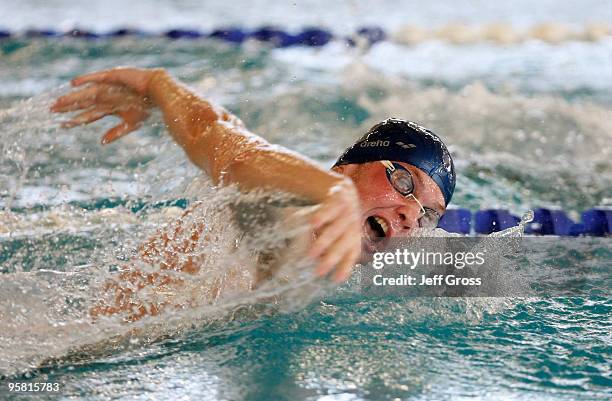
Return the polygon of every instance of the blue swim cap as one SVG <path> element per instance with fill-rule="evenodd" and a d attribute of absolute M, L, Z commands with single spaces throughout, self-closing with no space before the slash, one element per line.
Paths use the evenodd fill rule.
<path fill-rule="evenodd" d="M 429 130 L 413 122 L 394 118 L 389 118 L 374 126 L 360 139 L 343 153 L 334 165 L 355 164 L 384 160 L 408 163 L 420 169 L 430 176 L 438 186 L 443 194 L 446 206 L 450 202 L 455 188 L 455 174 L 453 162 L 447 148 L 439 137 Z"/>

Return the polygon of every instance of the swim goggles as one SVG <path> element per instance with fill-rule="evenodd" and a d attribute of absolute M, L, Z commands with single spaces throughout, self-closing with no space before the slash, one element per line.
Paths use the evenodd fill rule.
<path fill-rule="evenodd" d="M 421 209 L 421 214 L 418 220 L 419 227 L 424 228 L 436 228 L 440 219 L 440 215 L 434 210 L 423 206 L 421 202 L 414 196 L 414 183 L 411 172 L 399 164 L 385 160 L 379 161 L 385 166 L 387 178 L 392 187 L 404 197 L 414 199 Z"/>

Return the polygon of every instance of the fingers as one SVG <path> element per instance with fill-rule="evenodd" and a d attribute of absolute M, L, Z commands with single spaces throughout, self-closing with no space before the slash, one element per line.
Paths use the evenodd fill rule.
<path fill-rule="evenodd" d="M 352 266 L 356 262 L 359 246 L 359 237 L 356 237 L 354 231 L 346 231 L 341 237 L 330 246 L 325 254 L 321 258 L 319 264 L 315 270 L 316 275 L 324 276 L 331 272 L 335 267 L 334 279 L 337 280 L 346 276 Z"/>
<path fill-rule="evenodd" d="M 118 125 L 106 132 L 106 133 L 102 138 L 101 142 L 103 145 L 114 141 L 122 137 L 135 130 L 140 126 L 134 125 L 126 122 L 122 122 L 122 123 Z"/>
<path fill-rule="evenodd" d="M 135 95 L 132 91 L 119 86 L 106 84 L 95 84 L 72 92 L 57 99 L 55 103 L 51 106 L 51 111 L 61 113 L 80 110 L 88 108 L 92 106 L 104 104 L 112 104 L 119 108 L 131 105 L 143 104 L 146 101 L 140 96 Z"/>
<path fill-rule="evenodd" d="M 337 218 L 341 218 L 342 213 L 344 205 L 340 202 L 333 203 L 324 205 L 315 212 L 312 216 L 310 220 L 313 228 L 316 230 L 320 228 L 331 221 Z"/>
<path fill-rule="evenodd" d="M 320 276 L 326 276 L 334 269 L 333 279 L 338 283 L 348 278 L 355 262 L 357 261 L 361 247 L 361 234 L 357 222 L 348 216 L 335 216 L 334 221 L 326 225 L 320 232 L 318 237 L 313 244 L 310 250 L 309 255 L 314 258 L 320 257 L 319 263 L 314 272 Z"/>
<path fill-rule="evenodd" d="M 328 197 L 312 215 L 310 219 L 311 225 L 318 232 L 318 236 L 310 248 L 309 256 L 320 259 L 315 271 L 318 276 L 326 276 L 333 270 L 333 279 L 338 282 L 348 278 L 353 265 L 357 260 L 361 249 L 361 228 L 359 222 L 359 200 L 352 182 L 346 180 L 330 188 Z"/>
<path fill-rule="evenodd" d="M 342 219 L 342 216 L 338 216 L 336 220 L 325 226 L 323 230 L 320 230 L 318 237 L 312 245 L 309 254 L 313 258 L 318 257 L 346 231 L 351 222 Z"/>
<path fill-rule="evenodd" d="M 109 80 L 113 81 L 112 74 L 113 70 L 105 70 L 103 71 L 99 71 L 82 75 L 75 78 L 70 82 L 74 86 L 80 86 L 84 84 L 89 83 L 95 82 L 102 83 L 100 82 L 110 83 Z"/>
<path fill-rule="evenodd" d="M 113 114 L 113 108 L 109 107 L 99 107 L 82 112 L 72 119 L 66 122 L 62 123 L 62 128 L 71 128 L 76 126 L 90 123 L 98 120 L 108 115 Z"/>
<path fill-rule="evenodd" d="M 141 125 L 142 121 L 148 117 L 148 113 L 146 111 L 139 109 L 129 109 L 131 110 L 116 112 L 117 115 L 122 118 L 123 122 L 108 131 L 103 137 L 101 143 L 103 144 L 107 144 L 116 140 L 139 128 Z"/>
<path fill-rule="evenodd" d="M 78 110 L 94 106 L 99 88 L 95 86 L 91 86 L 77 91 L 72 92 L 66 95 L 59 97 L 51 107 L 51 112 L 61 113 Z"/>
<path fill-rule="evenodd" d="M 354 265 L 356 264 L 359 257 L 359 248 L 353 248 L 352 252 L 348 252 L 342 260 L 338 264 L 333 277 L 334 281 L 339 282 L 343 282 L 349 278 Z"/>
<path fill-rule="evenodd" d="M 103 106 L 84 111 L 71 120 L 66 122 L 62 123 L 62 127 L 67 128 L 71 128 L 76 126 L 90 123 L 96 121 L 109 115 L 117 115 L 124 121 L 110 130 L 102 137 L 102 144 L 107 144 L 114 141 L 139 128 L 141 124 L 148 116 L 147 112 L 140 109 L 134 108 L 124 111 L 117 111 L 111 106 Z"/>
<path fill-rule="evenodd" d="M 52 112 L 65 112 L 88 109 L 61 125 L 66 129 L 96 121 L 106 116 L 115 114 L 121 118 L 123 122 L 106 133 L 102 139 L 102 144 L 107 144 L 137 129 L 148 116 L 146 100 L 142 97 L 125 88 L 107 84 L 95 84 L 59 98 L 51 108 Z"/>
<path fill-rule="evenodd" d="M 120 85 L 124 85 L 142 95 L 144 95 L 147 91 L 149 81 L 156 70 L 147 70 L 132 68 L 116 68 L 114 69 L 90 73 L 78 77 L 72 80 L 72 86 L 80 86 L 89 83 L 102 83 Z"/>

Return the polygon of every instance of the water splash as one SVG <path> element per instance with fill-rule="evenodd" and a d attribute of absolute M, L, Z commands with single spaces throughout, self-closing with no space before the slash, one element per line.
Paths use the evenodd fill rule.
<path fill-rule="evenodd" d="M 295 57 L 284 64 L 271 52 L 206 47 L 194 49 L 192 45 L 124 42 L 105 47 L 94 44 L 25 47 L 8 58 L 1 92 L 7 97 L 34 94 L 78 73 L 126 63 L 125 47 L 142 56 L 137 62 L 163 64 L 237 111 L 255 132 L 327 162 L 373 123 L 392 114 L 422 121 L 456 144 L 453 150 L 461 176 L 454 202 L 472 209 L 508 205 L 518 212 L 548 203 L 567 208 L 595 205 L 609 189 L 609 161 L 599 156 L 609 148 L 609 111 L 604 106 L 568 100 L 555 91 L 596 80 L 595 92 L 606 94 L 606 80 L 592 70 L 578 70 L 583 80 L 568 79 L 566 74 L 551 82 L 518 72 L 519 79 L 538 83 L 528 95 L 501 88 L 500 77 L 482 77 L 485 84 L 465 85 L 479 71 L 447 76 L 447 89 L 430 84 L 428 72 L 359 69 L 337 70 L 336 60 L 320 49 L 318 64 L 304 69 Z M 183 198 L 188 205 L 199 200 L 210 206 L 206 215 L 221 229 L 221 246 L 212 259 L 218 264 L 217 279 L 230 274 L 233 256 L 249 258 L 251 246 L 264 247 L 258 238 L 245 239 L 237 249 L 234 234 L 222 212 L 216 207 L 236 198 L 229 190 L 216 201 L 209 183 L 193 181 L 199 173 L 154 123 L 110 147 L 99 148 L 98 139 L 107 122 L 71 131 L 56 131 L 39 97 L 11 111 L 12 121 L 3 120 L 2 142 L 19 151 L 5 165 L 8 173 L 0 178 L 22 183 L 11 194 L 2 193 L 4 211 L 0 225 L 2 253 L 0 286 L 14 296 L 1 300 L 0 317 L 11 324 L 1 342 L 4 367 L 11 373 L 70 355 L 88 358 L 130 347 L 149 353 L 151 342 L 167 334 L 182 341 L 180 334 L 216 322 L 239 321 L 274 313 L 278 309 L 301 308 L 318 291 L 325 293 L 324 285 L 309 278 L 306 260 L 281 266 L 295 281 L 265 285 L 248 294 L 231 287 L 214 304 L 204 290 L 193 308 L 174 309 L 127 324 L 116 314 L 91 324 L 87 312 L 101 297 L 90 293 L 118 275 L 109 271 L 126 263 L 158 227 L 171 224 L 183 211 L 182 206 L 162 207 L 158 204 Z M 323 346 L 308 339 L 303 364 L 321 368 L 313 374 L 311 384 L 324 375 L 333 385 L 349 365 L 348 384 L 368 382 L 370 376 L 387 379 L 395 389 L 414 384 L 388 374 L 388 365 L 373 359 L 399 331 L 407 351 L 393 360 L 400 368 L 407 365 L 405 355 L 423 358 L 422 372 L 431 368 L 431 356 L 439 358 L 441 370 L 465 366 L 465 352 L 480 352 L 490 368 L 484 371 L 474 365 L 474 374 L 498 380 L 499 347 L 487 354 L 490 343 L 444 349 L 445 340 L 456 341 L 439 333 L 455 322 L 483 322 L 488 313 L 514 327 L 524 307 L 531 327 L 562 331 L 564 325 L 578 327 L 569 317 L 558 324 L 556 316 L 542 327 L 541 312 L 552 314 L 556 311 L 533 301 L 520 303 L 518 315 L 497 300 L 374 302 L 350 296 L 350 283 L 315 306 L 321 309 L 323 334 L 335 337 Z M 360 322 L 372 323 L 330 370 L 338 333 L 348 333 L 343 340 L 359 334 Z M 457 325 L 456 336 L 480 342 L 480 325 Z M 215 279 L 177 273 L 173 278 L 187 279 L 190 290 Z M 399 66 L 404 54 L 392 49 L 395 58 L 384 58 L 384 52 L 364 55 L 381 59 L 388 66 Z M 593 313 L 585 317 L 596 330 L 601 307 L 594 302 Z M 282 302 L 284 292 L 297 291 L 296 304 Z M 547 369 L 545 354 L 553 355 L 557 350 L 551 347 L 540 358 L 539 371 Z M 436 331 L 441 351 L 431 350 L 430 333 Z M 559 251 L 571 264 L 577 254 L 568 247 Z M 501 355 L 520 365 L 513 347 Z M 577 256 L 586 258 L 606 248 L 589 248 Z M 578 346 L 583 342 L 566 331 L 567 344 Z M 421 56 L 440 48 L 423 46 L 415 49 Z M 351 54 L 344 53 L 349 65 L 364 65 Z M 416 369 L 403 372 L 429 383 Z M 106 210 L 102 206 L 119 200 L 123 206 Z M 607 43 L 602 42 L 588 50 L 601 53 Z M 55 55 L 52 63 L 43 62 L 49 50 Z M 311 319 L 297 328 L 308 333 Z M 572 192 L 553 192 L 551 188 L 572 188 Z M 508 389 L 518 384 L 516 379 L 506 379 Z M 495 326 L 491 328 L 491 339 L 500 336 Z M 27 84 L 26 75 L 42 86 Z M 222 249 L 233 250 L 232 257 L 224 256 Z M 150 292 L 151 300 L 166 294 Z M 92 389 L 101 382 L 92 375 Z M 285 344 L 276 341 L 271 348 L 282 348 Z M 446 382 L 466 379 L 451 376 Z M 529 380 L 543 380 L 533 373 Z M 516 50 L 530 52 L 527 45 Z M 593 364 L 605 371 L 601 361 Z M 441 64 L 430 70 L 439 73 Z M 567 317 L 577 309 L 568 308 Z M 119 358 L 131 359 L 129 352 Z"/>
<path fill-rule="evenodd" d="M 167 218 L 157 233 L 144 246 L 138 246 L 133 238 L 117 252 L 112 243 L 104 244 L 104 252 L 94 252 L 85 266 L 57 266 L 60 271 L 29 264 L 30 272 L 2 273 L 0 288 L 6 297 L 0 303 L 0 319 L 4 329 L 0 335 L 0 351 L 3 355 L 0 374 L 12 374 L 70 355 L 96 354 L 131 341 L 136 344 L 177 333 L 186 328 L 199 327 L 217 319 L 254 317 L 273 311 L 301 309 L 313 299 L 321 296 L 331 284 L 315 277 L 313 273 L 313 261 L 303 257 L 303 247 L 287 246 L 288 242 L 305 232 L 307 213 L 300 213 L 293 219 L 280 221 L 271 217 L 271 209 L 290 204 L 291 198 L 281 194 L 241 194 L 234 188 L 229 187 L 206 195 L 182 212 L 181 218 Z M 282 259 L 272 274 L 256 283 L 258 258 L 261 254 Z M 146 228 L 149 218 L 158 221 L 159 216 L 141 215 L 127 229 L 128 234 Z M 125 273 L 114 271 L 128 264 L 132 266 Z M 108 225 L 117 216 L 106 219 Z M 155 252 L 151 251 L 150 244 L 154 244 Z M 139 253 L 141 260 L 132 257 Z M 27 237 L 39 235 L 36 231 Z M 170 262 L 176 269 L 168 268 Z"/>
<path fill-rule="evenodd" d="M 524 234 L 526 226 L 529 223 L 534 220 L 534 213 L 531 209 L 522 215 L 520 220 L 517 226 L 513 227 L 497 232 L 488 235 L 493 238 L 506 237 L 522 237 Z"/>
<path fill-rule="evenodd" d="M 232 187 L 217 189 L 188 163 L 177 148 L 163 140 L 161 145 L 153 144 L 158 126 L 155 119 L 146 128 L 150 136 L 132 135 L 116 146 L 100 148 L 97 141 L 106 124 L 82 128 L 72 132 L 57 129 L 57 118 L 47 112 L 50 101 L 66 88 L 28 100 L 3 112 L 1 142 L 9 151 L 0 162 L 4 169 L 2 178 L 12 180 L 16 172 L 25 171 L 11 186 L 16 189 L 2 198 L 4 210 L 0 216 L 0 288 L 4 296 L 0 303 L 0 320 L 4 329 L 0 333 L 0 375 L 14 374 L 69 355 L 97 354 L 121 345 L 146 342 L 221 318 L 253 316 L 268 310 L 295 310 L 324 293 L 329 284 L 313 276 L 313 261 L 303 257 L 300 247 L 288 247 L 287 243 L 304 233 L 307 214 L 302 213 L 280 223 L 280 211 L 292 205 L 299 210 L 303 207 L 285 194 L 243 193 Z M 257 254 L 266 254 L 271 261 L 283 257 L 271 274 L 257 280 Z M 167 198 L 182 199 L 183 208 L 168 205 Z M 121 310 L 111 311 L 119 296 L 124 296 Z M 49 192 L 48 196 L 27 189 L 42 186 Z M 139 149 L 136 156 L 130 149 Z M 45 159 L 36 161 L 37 154 Z"/>

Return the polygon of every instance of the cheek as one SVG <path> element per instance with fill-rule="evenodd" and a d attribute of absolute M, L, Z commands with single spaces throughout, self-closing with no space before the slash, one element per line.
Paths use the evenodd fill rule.
<path fill-rule="evenodd" d="M 444 198 L 441 191 L 436 184 L 432 182 L 432 183 L 428 185 L 420 190 L 418 195 L 420 200 L 427 205 L 431 205 L 440 204 L 444 205 Z"/>
<path fill-rule="evenodd" d="M 389 184 L 383 170 L 383 174 L 373 174 L 361 175 L 354 181 L 359 195 L 363 210 L 367 210 L 373 208 L 383 206 L 396 200 L 395 198 L 396 192 L 389 192 Z"/>

